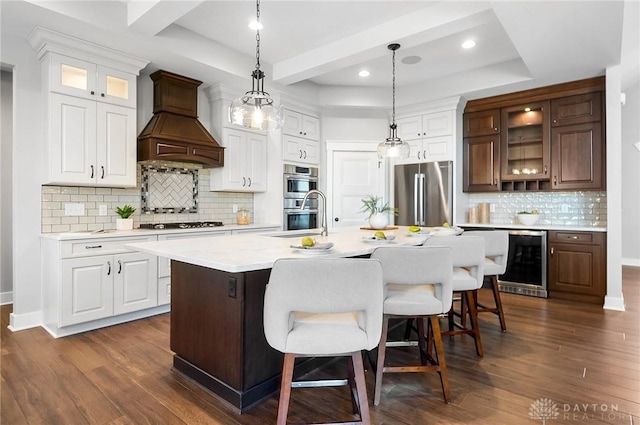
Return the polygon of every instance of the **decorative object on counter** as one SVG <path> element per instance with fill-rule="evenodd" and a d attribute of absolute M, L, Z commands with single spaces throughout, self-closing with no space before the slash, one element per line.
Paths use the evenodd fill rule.
<path fill-rule="evenodd" d="M 468 211 L 468 222 L 471 223 L 478 223 L 478 208 L 476 207 L 470 207 Z"/>
<path fill-rule="evenodd" d="M 479 222 L 483 224 L 487 224 L 490 223 L 490 204 L 488 203 L 479 203 L 477 209 L 478 207 L 478 218 Z"/>
<path fill-rule="evenodd" d="M 256 22 L 250 24 L 251 28 L 256 30 L 256 65 L 254 70 L 251 75 L 252 79 L 252 89 L 246 92 L 245 95 L 233 100 L 229 109 L 229 119 L 232 124 L 257 130 L 273 130 L 282 127 L 283 123 L 283 117 L 282 106 L 275 104 L 269 93 L 264 91 L 264 81 L 265 73 L 261 70 L 260 59 L 260 30 L 263 27 L 260 21 L 260 0 L 256 1 Z"/>
<path fill-rule="evenodd" d="M 395 121 L 395 51 L 400 48 L 400 44 L 392 43 L 387 46 L 393 53 L 392 66 L 393 64 L 392 93 L 392 121 L 390 128 L 389 137 L 383 142 L 378 145 L 377 150 L 378 156 L 380 159 L 388 157 L 401 158 L 408 158 L 410 153 L 410 147 L 408 143 L 402 141 L 397 135 L 397 125 Z"/>
<path fill-rule="evenodd" d="M 382 204 L 383 198 L 375 195 L 369 195 L 362 199 L 362 205 L 361 212 L 367 213 L 370 227 L 374 229 L 385 229 L 389 223 L 388 213 L 391 212 L 395 215 L 398 215 L 398 210 L 392 207 L 387 203 Z"/>
<path fill-rule="evenodd" d="M 539 215 L 537 210 L 532 210 L 531 212 L 523 211 L 522 211 L 517 214 L 518 220 L 521 224 L 527 225 L 529 226 L 533 225 L 538 221 L 540 216 Z"/>
<path fill-rule="evenodd" d="M 246 225 L 251 223 L 251 219 L 249 210 L 245 208 L 240 208 L 237 213 L 236 220 L 237 224 L 240 225 Z"/>
<path fill-rule="evenodd" d="M 198 169 L 193 169 L 142 165 L 141 170 L 142 174 L 141 178 L 142 182 L 141 194 L 142 212 L 146 214 L 177 213 L 198 213 Z"/>
<path fill-rule="evenodd" d="M 116 213 L 122 218 L 116 219 L 116 230 L 133 230 L 133 219 L 129 217 L 137 210 L 130 205 L 125 205 L 122 207 L 116 207 Z"/>

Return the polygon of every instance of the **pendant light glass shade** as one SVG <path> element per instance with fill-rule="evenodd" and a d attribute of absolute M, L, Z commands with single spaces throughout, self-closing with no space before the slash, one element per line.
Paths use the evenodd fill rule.
<path fill-rule="evenodd" d="M 395 51 L 400 48 L 400 44 L 395 43 L 388 45 L 388 49 L 393 51 L 393 55 L 392 63 L 393 65 L 393 76 L 392 83 L 393 91 L 392 122 L 390 125 L 389 137 L 383 142 L 378 145 L 377 150 L 378 157 L 381 159 L 386 158 L 408 158 L 410 154 L 410 147 L 408 143 L 402 141 L 397 135 L 397 126 L 395 122 Z"/>
<path fill-rule="evenodd" d="M 232 101 L 229 110 L 229 120 L 232 124 L 256 130 L 273 130 L 282 127 L 283 123 L 283 119 L 282 106 L 275 103 L 269 94 L 264 91 L 264 80 L 265 74 L 260 68 L 260 32 L 258 28 L 256 31 L 256 66 L 251 75 L 252 79 L 252 89 L 248 91 L 242 96 Z M 260 23 L 260 0 L 257 0 L 256 4 L 257 16 L 257 22 Z"/>

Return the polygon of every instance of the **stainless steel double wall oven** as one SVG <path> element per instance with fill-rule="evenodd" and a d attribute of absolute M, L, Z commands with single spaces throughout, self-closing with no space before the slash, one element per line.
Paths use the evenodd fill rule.
<path fill-rule="evenodd" d="M 307 199 L 304 210 L 300 209 L 304 197 L 307 192 L 313 189 L 318 189 L 318 169 L 314 167 L 304 167 L 288 164 L 284 164 L 283 185 L 284 200 L 283 209 L 284 217 L 283 226 L 284 230 L 297 230 L 318 228 L 318 197 L 315 193 Z"/>

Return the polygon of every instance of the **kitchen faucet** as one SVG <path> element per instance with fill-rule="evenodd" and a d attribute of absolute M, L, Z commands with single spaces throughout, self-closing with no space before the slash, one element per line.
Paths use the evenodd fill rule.
<path fill-rule="evenodd" d="M 326 211 L 326 197 L 323 192 L 313 189 L 306 193 L 304 197 L 301 205 L 299 210 L 304 210 L 306 201 L 309 195 L 315 193 L 321 196 L 323 200 L 323 206 L 322 227 L 323 229 L 320 236 L 328 236 L 327 216 Z"/>

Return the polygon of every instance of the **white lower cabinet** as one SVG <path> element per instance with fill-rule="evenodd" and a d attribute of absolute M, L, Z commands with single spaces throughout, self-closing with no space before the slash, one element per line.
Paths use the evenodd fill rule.
<path fill-rule="evenodd" d="M 42 238 L 43 294 L 43 317 L 44 327 L 54 336 L 64 336 L 153 315 L 168 311 L 166 307 L 158 308 L 158 258 L 154 255 L 126 250 L 124 246 L 130 243 L 156 241 L 157 235 L 147 236 L 107 237 L 91 239 L 59 240 L 46 238 Z"/>

